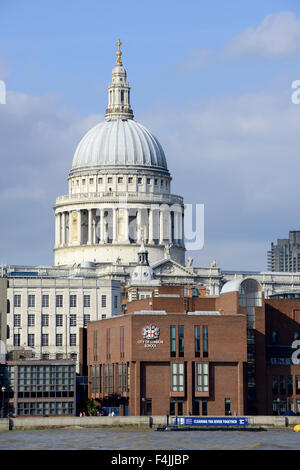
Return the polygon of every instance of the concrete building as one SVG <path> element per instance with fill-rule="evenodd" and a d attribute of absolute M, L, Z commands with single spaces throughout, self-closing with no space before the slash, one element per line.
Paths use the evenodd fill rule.
<path fill-rule="evenodd" d="M 300 272 L 300 231 L 289 231 L 289 239 L 277 239 L 277 244 L 271 243 L 271 248 L 268 252 L 268 269 L 271 271 L 275 271 L 296 272 Z"/>
<path fill-rule="evenodd" d="M 5 387 L 5 392 L 2 398 L 2 410 L 5 416 L 9 415 L 16 416 L 43 416 L 66 415 L 76 415 L 76 368 L 74 362 L 70 360 L 62 360 L 42 361 L 28 358 L 24 360 L 9 360 L 6 365 L 1 365 L 1 388 Z"/>
<path fill-rule="evenodd" d="M 77 362 L 77 369 L 79 365 L 78 360 L 79 350 L 79 329 L 86 326 L 89 321 L 100 319 L 120 314 L 120 282 L 115 280 L 96 278 L 85 272 L 84 276 L 78 274 L 73 276 L 65 275 L 62 270 L 54 277 L 45 271 L 15 271 L 8 273 L 5 282 L 9 281 L 9 287 L 7 293 L 10 311 L 7 316 L 8 332 L 7 347 L 8 351 L 19 348 L 31 349 L 37 359 L 63 359 L 71 358 Z"/>
<path fill-rule="evenodd" d="M 120 406 L 121 414 L 142 415 L 146 414 L 161 415 L 168 413 L 172 415 L 214 415 L 239 414 L 262 415 L 283 413 L 289 409 L 300 414 L 300 365 L 292 364 L 293 340 L 300 335 L 300 300 L 266 300 L 261 287 L 255 279 L 227 281 L 219 296 L 213 297 L 189 297 L 169 295 L 147 299 L 141 299 L 127 304 L 127 314 L 99 322 L 89 323 L 87 330 L 87 351 L 89 378 L 89 396 L 103 406 Z"/>

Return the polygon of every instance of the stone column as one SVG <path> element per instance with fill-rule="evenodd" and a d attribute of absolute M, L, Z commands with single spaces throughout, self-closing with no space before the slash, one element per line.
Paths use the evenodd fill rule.
<path fill-rule="evenodd" d="M 62 236 L 61 243 L 63 247 L 66 243 L 66 212 L 63 212 L 62 215 Z"/>
<path fill-rule="evenodd" d="M 88 209 L 88 235 L 87 244 L 90 245 L 92 244 L 92 209 Z"/>
<path fill-rule="evenodd" d="M 113 208 L 113 243 L 117 243 L 117 209 L 115 208 Z"/>
<path fill-rule="evenodd" d="M 168 217 L 168 236 L 169 242 L 171 245 L 172 241 L 172 220 L 171 211 L 169 208 Z"/>
<path fill-rule="evenodd" d="M 58 247 L 60 244 L 60 215 L 58 212 L 55 216 L 55 247 Z"/>
<path fill-rule="evenodd" d="M 72 211 L 68 212 L 69 216 L 69 245 L 73 244 L 72 243 L 72 212 L 70 212 Z"/>
<path fill-rule="evenodd" d="M 81 245 L 82 243 L 82 211 L 80 210 L 78 210 L 78 227 L 77 225 L 78 233 L 78 244 Z"/>
<path fill-rule="evenodd" d="M 163 244 L 164 242 L 164 226 L 163 221 L 164 223 L 164 211 L 162 210 L 160 210 L 160 222 L 159 220 L 160 235 L 159 244 Z"/>
<path fill-rule="evenodd" d="M 102 207 L 100 210 L 100 238 L 99 243 L 104 243 L 104 210 Z"/>
<path fill-rule="evenodd" d="M 137 226 L 137 243 L 140 243 L 141 241 L 141 209 L 137 209 L 137 214 L 136 218 Z"/>
<path fill-rule="evenodd" d="M 129 213 L 128 208 L 124 208 L 126 209 L 123 209 L 124 213 L 124 237 L 125 243 L 129 243 Z"/>
<path fill-rule="evenodd" d="M 151 209 L 149 210 L 148 225 L 148 242 L 149 244 L 153 244 L 154 243 L 153 236 L 153 221 L 154 217 L 153 210 Z"/>

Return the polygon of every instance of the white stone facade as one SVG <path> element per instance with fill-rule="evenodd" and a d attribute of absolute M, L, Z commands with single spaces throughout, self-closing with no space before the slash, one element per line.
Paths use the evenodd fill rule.
<path fill-rule="evenodd" d="M 72 358 L 78 361 L 79 345 L 79 328 L 86 327 L 88 322 L 111 317 L 120 314 L 120 282 L 115 280 L 77 277 L 47 277 L 40 272 L 35 275 L 27 271 L 29 276 L 24 275 L 9 277 L 9 286 L 7 292 L 9 307 L 7 318 L 9 337 L 7 341 L 8 350 L 22 348 L 31 349 L 37 358 Z"/>

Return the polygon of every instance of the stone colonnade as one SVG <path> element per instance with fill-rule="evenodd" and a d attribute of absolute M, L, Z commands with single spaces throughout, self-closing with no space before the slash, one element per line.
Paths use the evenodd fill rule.
<path fill-rule="evenodd" d="M 171 205 L 163 204 L 156 207 L 140 207 L 140 208 L 103 206 L 96 208 L 66 210 L 62 208 L 58 208 L 55 213 L 56 221 L 55 248 L 76 245 L 92 245 L 112 243 L 113 244 L 120 244 L 141 243 L 142 237 L 147 244 L 158 244 L 162 245 L 168 243 L 182 247 L 184 246 L 183 219 L 184 215 L 182 206 L 178 204 Z"/>

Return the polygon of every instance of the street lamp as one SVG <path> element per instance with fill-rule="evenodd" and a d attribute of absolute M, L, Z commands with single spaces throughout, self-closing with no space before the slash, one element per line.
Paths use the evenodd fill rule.
<path fill-rule="evenodd" d="M 5 386 L 3 386 L 1 387 L 2 397 L 2 411 L 1 415 L 2 413 L 2 418 L 6 417 L 4 415 L 4 404 L 5 406 L 4 399 L 6 389 Z"/>

